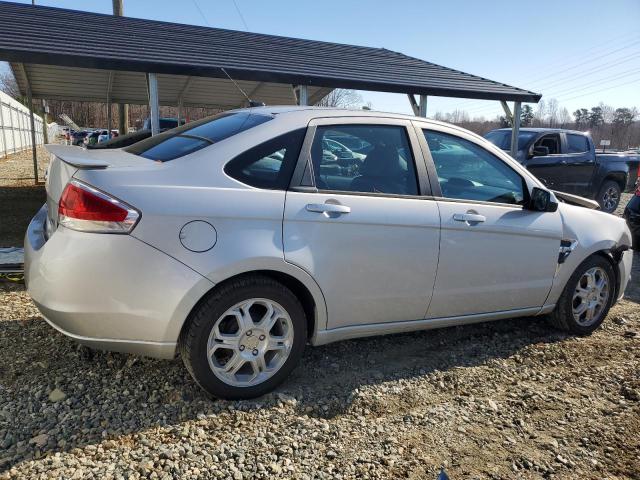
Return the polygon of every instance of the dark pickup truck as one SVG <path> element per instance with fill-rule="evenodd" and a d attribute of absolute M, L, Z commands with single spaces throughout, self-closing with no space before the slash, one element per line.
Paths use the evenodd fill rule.
<path fill-rule="evenodd" d="M 562 129 L 534 128 L 521 128 L 519 134 L 517 160 L 547 185 L 550 189 L 590 198 L 597 201 L 602 210 L 610 213 L 616 210 L 623 191 L 633 191 L 640 163 L 640 155 L 620 153 L 596 153 L 593 141 L 587 133 Z M 503 150 L 509 151 L 511 142 L 511 129 L 497 129 L 486 133 L 484 137 Z"/>

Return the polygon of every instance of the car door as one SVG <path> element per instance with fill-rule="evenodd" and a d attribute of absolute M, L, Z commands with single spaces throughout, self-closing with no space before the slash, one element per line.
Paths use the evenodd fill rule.
<path fill-rule="evenodd" d="M 286 196 L 283 229 L 284 260 L 305 269 L 316 280 L 325 297 L 328 315 L 328 328 L 410 320 L 423 319 L 431 297 L 437 269 L 440 237 L 440 219 L 437 203 L 427 197 L 429 186 L 425 165 L 415 132 L 409 121 L 370 117 L 316 119 L 310 123 L 298 166 Z M 362 144 L 362 148 L 350 158 L 327 156 L 322 146 L 331 138 L 340 138 L 343 144 Z"/>
<path fill-rule="evenodd" d="M 441 240 L 439 266 L 432 300 L 427 314 L 428 318 L 436 318 L 511 311 L 529 311 L 533 313 L 544 304 L 553 282 L 562 234 L 562 224 L 559 212 L 536 212 L 523 209 L 529 187 L 517 163 L 507 161 L 488 149 L 474 136 L 446 127 L 433 128 L 421 126 L 419 130 L 432 181 L 431 187 L 436 196 L 441 216 Z"/>
<path fill-rule="evenodd" d="M 565 172 L 565 183 L 567 192 L 579 195 L 585 195 L 594 196 L 596 192 L 591 192 L 590 187 L 595 168 L 595 156 L 591 141 L 588 136 L 578 133 L 566 133 L 565 136 L 564 148 L 566 161 Z"/>
<path fill-rule="evenodd" d="M 528 152 L 526 152 L 528 159 L 523 163 L 529 171 L 530 171 L 550 189 L 564 191 L 569 193 L 566 167 L 567 161 L 566 156 L 562 152 L 562 137 L 560 133 L 550 133 L 542 136 L 535 141 Z M 549 152 L 547 155 L 534 155 L 535 147 L 547 147 Z"/>

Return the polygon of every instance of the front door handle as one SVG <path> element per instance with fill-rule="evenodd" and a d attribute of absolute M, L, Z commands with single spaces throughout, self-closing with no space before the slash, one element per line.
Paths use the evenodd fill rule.
<path fill-rule="evenodd" d="M 306 204 L 306 210 L 310 212 L 322 213 L 329 215 L 333 214 L 336 215 L 347 214 L 351 212 L 351 208 L 347 206 L 339 204 L 327 203 L 320 204 Z"/>
<path fill-rule="evenodd" d="M 478 223 L 486 221 L 486 217 L 480 214 L 466 213 L 462 214 L 458 213 L 453 215 L 453 219 L 456 221 L 472 223 Z"/>

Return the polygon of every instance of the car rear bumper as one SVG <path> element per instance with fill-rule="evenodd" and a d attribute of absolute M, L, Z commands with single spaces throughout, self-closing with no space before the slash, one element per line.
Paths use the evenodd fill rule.
<path fill-rule="evenodd" d="M 182 324 L 197 301 L 213 286 L 211 282 L 173 258 L 129 235 L 81 233 L 61 227 L 46 240 L 43 226 L 47 213 L 44 205 L 28 226 L 25 241 L 25 280 L 29 294 L 49 324 L 64 334 L 83 344 L 96 348 L 163 358 L 173 358 Z"/>

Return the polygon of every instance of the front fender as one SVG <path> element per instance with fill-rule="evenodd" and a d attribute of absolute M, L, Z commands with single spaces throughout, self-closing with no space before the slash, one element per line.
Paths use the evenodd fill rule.
<path fill-rule="evenodd" d="M 551 290 L 545 303 L 547 306 L 556 304 L 569 279 L 578 266 L 591 255 L 600 252 L 610 255 L 614 262 L 612 251 L 618 248 L 631 246 L 631 234 L 624 220 L 616 216 L 599 211 L 584 208 L 567 204 L 560 204 L 559 209 L 563 223 L 563 239 L 576 241 L 577 243 L 570 255 L 566 257 L 564 262 L 558 265 Z M 631 252 L 625 252 L 620 258 L 618 270 L 621 291 L 626 285 L 630 270 L 627 258 L 631 256 Z"/>

